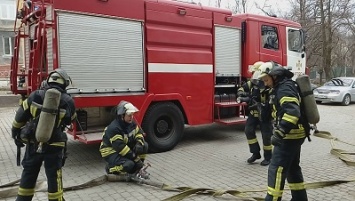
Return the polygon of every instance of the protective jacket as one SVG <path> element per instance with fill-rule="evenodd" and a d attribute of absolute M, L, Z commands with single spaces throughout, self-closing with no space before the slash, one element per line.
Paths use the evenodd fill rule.
<path fill-rule="evenodd" d="M 301 139 L 306 137 L 306 132 L 304 127 L 306 119 L 302 116 L 301 111 L 301 106 L 300 108 L 301 101 L 297 85 L 293 80 L 286 78 L 278 83 L 275 87 L 272 94 L 270 98 L 273 105 L 273 110 L 272 115 L 275 120 L 276 127 L 282 130 L 286 134 L 284 139 Z"/>
<path fill-rule="evenodd" d="M 46 90 L 36 90 L 30 94 L 28 98 L 22 102 L 16 114 L 15 119 L 13 122 L 13 130 L 19 129 L 23 128 L 20 138 L 26 142 L 29 140 L 32 142 L 35 142 L 35 133 L 37 121 L 39 116 L 44 99 L 45 93 Z M 49 145 L 58 146 L 63 146 L 65 145 L 57 142 L 64 142 L 67 140 L 66 135 L 62 135 L 66 125 L 70 125 L 72 121 L 76 118 L 75 108 L 73 99 L 62 89 L 58 87 L 57 89 L 62 93 L 59 108 L 64 110 L 57 110 L 60 112 L 57 116 L 55 127 L 53 130 L 50 140 L 48 142 Z"/>
<path fill-rule="evenodd" d="M 42 151 L 38 153 L 38 143 L 36 140 L 35 133 L 45 96 L 45 90 L 37 90 L 31 93 L 27 99 L 23 101 L 18 110 L 15 117 L 12 128 L 12 134 L 17 146 L 19 141 L 26 142 L 26 152 L 23 160 L 22 161 L 23 170 L 16 201 L 30 201 L 34 197 L 36 181 L 42 165 L 43 164 L 46 171 L 48 187 L 48 200 L 55 201 L 59 201 L 64 200 L 63 195 L 63 189 L 61 169 L 64 163 L 65 157 L 65 149 L 67 138 L 66 134 L 63 132 L 66 125 L 70 125 L 76 116 L 75 108 L 73 99 L 62 89 L 60 87 L 56 88 L 62 93 L 59 106 L 55 121 L 55 125 L 52 131 L 51 137 L 48 142 L 44 143 Z"/>
<path fill-rule="evenodd" d="M 125 123 L 121 118 L 116 118 L 110 125 L 105 128 L 103 137 L 102 142 L 100 146 L 100 152 L 103 158 L 104 158 L 116 153 L 121 157 L 124 157 L 133 160 L 137 157 L 136 156 L 133 149 L 137 142 L 141 143 L 143 146 L 145 142 L 143 136 L 143 132 L 137 124 L 133 122 L 131 123 Z"/>
<path fill-rule="evenodd" d="M 264 88 L 254 84 L 250 81 L 248 81 L 242 85 L 238 90 L 238 93 L 240 96 L 249 97 L 248 103 L 248 107 L 249 115 L 252 115 L 253 117 L 257 117 L 262 121 L 270 121 L 270 108 L 268 100 L 269 96 L 270 90 Z"/>

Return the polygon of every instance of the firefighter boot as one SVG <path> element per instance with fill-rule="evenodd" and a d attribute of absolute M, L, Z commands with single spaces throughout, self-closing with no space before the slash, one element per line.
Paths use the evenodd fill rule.
<path fill-rule="evenodd" d="M 249 158 L 247 160 L 248 163 L 250 164 L 256 161 L 256 160 L 261 158 L 261 157 L 260 153 L 253 153 L 253 155 Z"/>
<path fill-rule="evenodd" d="M 259 164 L 262 166 L 266 166 L 270 164 L 270 160 L 265 159 Z"/>

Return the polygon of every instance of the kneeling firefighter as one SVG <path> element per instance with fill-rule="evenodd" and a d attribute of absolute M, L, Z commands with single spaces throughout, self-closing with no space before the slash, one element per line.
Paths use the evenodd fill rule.
<path fill-rule="evenodd" d="M 291 79 L 294 75 L 292 72 L 287 69 L 272 62 L 267 62 L 259 67 L 259 77 L 267 87 L 273 88 L 273 92 L 270 96 L 270 102 L 273 106 L 273 111 L 272 113 L 275 121 L 274 130 L 271 140 L 271 142 L 274 146 L 272 159 L 268 171 L 268 189 L 265 201 L 280 201 L 282 196 L 286 178 L 287 179 L 292 196 L 291 201 L 308 201 L 307 194 L 305 189 L 303 175 L 299 164 L 300 160 L 301 146 L 308 135 L 310 131 L 310 126 L 304 111 L 302 104 L 306 104 L 301 101 L 301 92 L 296 82 Z"/>
<path fill-rule="evenodd" d="M 100 151 L 101 155 L 107 163 L 106 168 L 106 172 L 109 174 L 132 174 L 136 173 L 143 167 L 145 158 L 148 151 L 148 143 L 144 139 L 143 132 L 141 128 L 135 123 L 133 119 L 135 113 L 139 111 L 133 104 L 126 101 L 121 101 L 117 107 L 116 118 L 105 128 L 104 133 L 100 147 Z"/>
<path fill-rule="evenodd" d="M 265 166 L 269 165 L 271 158 L 271 152 L 272 148 L 270 140 L 272 133 L 271 113 L 271 109 L 267 101 L 269 96 L 269 89 L 264 87 L 264 84 L 257 78 L 256 70 L 264 63 L 259 61 L 254 64 L 251 70 L 253 74 L 252 78 L 244 84 L 238 90 L 238 96 L 237 100 L 240 102 L 246 102 L 248 105 L 248 116 L 247 121 L 245 127 L 245 134 L 247 138 L 250 152 L 253 154 L 247 161 L 248 163 L 252 163 L 261 158 L 260 151 L 260 146 L 257 139 L 256 134 L 256 130 L 257 126 L 260 126 L 262 136 L 263 144 L 264 159 L 259 165 Z"/>
<path fill-rule="evenodd" d="M 43 162 L 44 164 L 48 186 L 48 200 L 64 200 L 63 195 L 62 175 L 61 171 L 65 160 L 66 154 L 65 154 L 67 138 L 66 134 L 64 130 L 67 125 L 70 125 L 76 116 L 74 102 L 70 95 L 66 93 L 66 88 L 70 83 L 70 78 L 64 70 L 58 68 L 49 74 L 47 81 L 47 88 L 37 90 L 31 93 L 28 98 L 24 100 L 17 111 L 12 127 L 12 135 L 18 147 L 23 147 L 26 143 L 26 150 L 24 158 L 22 161 L 23 170 L 18 191 L 17 201 L 27 201 L 32 200 L 35 190 L 36 181 Z"/>

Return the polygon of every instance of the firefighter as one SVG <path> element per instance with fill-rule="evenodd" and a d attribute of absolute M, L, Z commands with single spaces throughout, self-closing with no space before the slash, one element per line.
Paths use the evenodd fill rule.
<path fill-rule="evenodd" d="M 271 138 L 271 142 L 274 146 L 272 159 L 268 171 L 268 189 L 265 201 L 280 201 L 282 196 L 286 178 L 287 179 L 292 196 L 291 201 L 308 201 L 307 194 L 305 189 L 303 177 L 300 165 L 300 157 L 301 147 L 307 135 L 304 122 L 306 118 L 302 115 L 304 111 L 301 111 L 299 90 L 296 84 L 291 78 L 293 77 L 293 73 L 286 69 L 272 62 L 267 62 L 259 67 L 259 78 L 263 81 L 266 86 L 273 88 L 273 92 L 270 97 L 270 101 L 273 106 L 273 111 L 272 113 L 275 121 L 273 134 Z"/>
<path fill-rule="evenodd" d="M 269 91 L 262 83 L 258 81 L 258 77 L 254 75 L 256 70 L 264 62 L 256 62 L 251 70 L 253 74 L 252 78 L 240 87 L 237 94 L 239 98 L 240 102 L 248 102 L 248 116 L 247 121 L 245 127 L 245 134 L 247 138 L 250 152 L 253 153 L 251 157 L 246 160 L 250 164 L 261 158 L 260 147 L 256 135 L 256 129 L 259 124 L 261 133 L 262 134 L 264 158 L 260 165 L 265 166 L 269 165 L 271 158 L 272 153 L 271 152 L 272 148 L 270 140 L 272 133 L 272 128 L 271 117 L 269 117 L 271 112 L 269 109 L 267 102 Z"/>
<path fill-rule="evenodd" d="M 143 166 L 146 155 L 148 151 L 148 143 L 144 140 L 143 133 L 142 129 L 135 123 L 133 119 L 135 113 L 139 111 L 133 104 L 126 101 L 121 101 L 118 105 L 116 109 L 116 117 L 104 130 L 103 138 L 100 147 L 100 151 L 101 155 L 107 163 L 106 168 L 106 173 L 111 174 L 133 174 L 138 172 Z"/>
<path fill-rule="evenodd" d="M 41 89 L 32 92 L 27 99 L 24 100 L 18 109 L 12 125 L 12 135 L 18 147 L 23 147 L 26 143 L 26 151 L 22 162 L 23 170 L 18 191 L 17 201 L 25 201 L 32 200 L 35 190 L 36 181 L 43 162 L 47 178 L 48 188 L 48 200 L 55 201 L 64 200 L 63 196 L 62 173 L 62 166 L 64 165 L 67 136 L 64 130 L 67 125 L 70 125 L 76 116 L 75 108 L 73 99 L 66 92 L 66 88 L 70 82 L 70 78 L 65 71 L 61 69 L 57 69 L 50 73 L 47 80 L 48 88 L 45 90 Z M 42 112 L 48 112 L 54 114 L 54 127 L 49 130 L 42 130 L 50 136 L 51 136 L 47 142 L 41 145 L 42 149 L 40 152 L 38 149 L 39 142 L 35 139 L 37 131 L 42 129 L 38 124 Z M 57 110 L 49 111 L 45 107 L 44 103 L 47 96 L 47 89 L 58 90 L 60 95 L 59 105 Z M 43 120 L 48 123 L 48 119 Z"/>

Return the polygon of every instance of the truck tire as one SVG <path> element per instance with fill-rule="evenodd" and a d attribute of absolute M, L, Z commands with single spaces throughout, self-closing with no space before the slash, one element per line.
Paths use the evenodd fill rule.
<path fill-rule="evenodd" d="M 163 152 L 168 151 L 174 148 L 178 144 L 181 139 L 183 135 L 184 125 L 184 120 L 183 115 L 180 109 L 174 104 L 170 102 L 163 103 L 159 103 L 154 105 L 149 108 L 145 115 L 142 123 L 142 127 L 146 135 L 146 139 L 149 144 L 149 152 Z"/>

